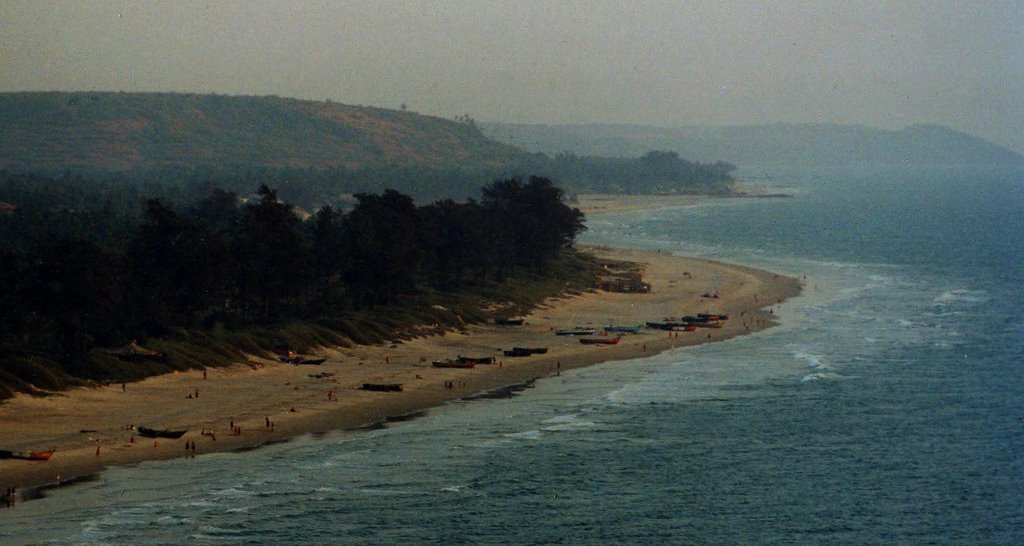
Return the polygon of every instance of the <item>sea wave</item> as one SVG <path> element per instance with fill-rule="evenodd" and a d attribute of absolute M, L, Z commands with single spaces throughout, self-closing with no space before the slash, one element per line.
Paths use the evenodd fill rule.
<path fill-rule="evenodd" d="M 988 301 L 988 292 L 985 290 L 955 289 L 944 292 L 933 299 L 933 305 L 971 304 L 982 303 Z"/>
<path fill-rule="evenodd" d="M 803 351 L 793 351 L 793 357 L 806 362 L 809 368 L 818 369 L 832 369 L 831 365 L 828 364 L 821 359 L 825 358 L 821 355 Z"/>
<path fill-rule="evenodd" d="M 550 425 L 542 428 L 543 431 L 552 432 L 560 432 L 595 428 L 597 424 L 591 421 L 580 419 L 578 413 L 558 416 L 545 420 L 544 423 Z"/>
<path fill-rule="evenodd" d="M 505 434 L 504 437 L 511 439 L 520 440 L 540 440 L 543 436 L 542 430 L 536 429 L 532 429 L 525 431 Z"/>
<path fill-rule="evenodd" d="M 801 382 L 826 381 L 833 381 L 851 379 L 851 376 L 845 376 L 832 372 L 820 372 L 806 375 L 801 379 Z"/>

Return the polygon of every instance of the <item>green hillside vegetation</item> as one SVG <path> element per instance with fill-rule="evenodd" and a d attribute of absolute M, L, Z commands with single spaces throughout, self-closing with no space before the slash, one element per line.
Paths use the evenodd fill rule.
<path fill-rule="evenodd" d="M 25 171 L 127 171 L 208 165 L 282 167 L 297 169 L 360 168 L 375 164 L 418 164 L 436 168 L 461 163 L 497 165 L 506 163 L 521 152 L 483 137 L 475 125 L 402 111 L 282 98 L 158 93 L 53 93 L 9 93 L 0 95 L 0 155 L 3 169 Z"/>
<path fill-rule="evenodd" d="M 76 174 L 112 183 L 160 188 L 162 194 L 218 187 L 241 194 L 251 191 L 254 179 L 276 188 L 285 200 L 310 211 L 326 204 L 344 206 L 353 194 L 396 189 L 421 202 L 479 197 L 479 187 L 495 179 L 534 174 L 551 178 L 568 192 L 671 193 L 726 193 L 731 179 L 720 163 L 702 164 L 655 154 L 646 159 L 557 156 L 525 152 L 485 137 L 468 116 L 455 121 L 404 111 L 282 98 L 158 93 L 0 93 L 0 168 L 13 173 Z"/>
<path fill-rule="evenodd" d="M 692 162 L 681 158 L 674 152 L 650 151 L 637 158 L 621 157 L 582 156 L 570 153 L 558 154 L 551 158 L 542 155 L 531 169 L 557 180 L 566 187 L 577 191 L 616 194 L 681 194 L 726 195 L 732 192 L 734 165 L 723 161 L 711 163 Z"/>
<path fill-rule="evenodd" d="M 672 150 L 685 157 L 701 160 L 724 158 L 748 168 L 791 165 L 840 166 L 873 164 L 881 165 L 1022 164 L 1024 158 L 1018 153 L 968 134 L 937 125 L 914 125 L 901 130 L 887 130 L 857 125 L 822 124 L 781 124 L 725 127 L 701 126 L 662 127 L 631 125 L 604 125 L 596 124 L 562 125 L 483 123 L 479 125 L 489 137 L 533 152 L 552 154 L 567 152 L 595 156 L 639 157 L 650 150 Z"/>

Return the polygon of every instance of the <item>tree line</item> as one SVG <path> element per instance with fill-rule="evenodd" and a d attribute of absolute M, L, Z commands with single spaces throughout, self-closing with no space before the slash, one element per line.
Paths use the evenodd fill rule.
<path fill-rule="evenodd" d="M 35 203 L 0 193 L 0 200 L 16 207 L 0 214 L 0 342 L 7 353 L 36 354 L 60 363 L 72 373 L 91 350 L 188 329 L 262 325 L 389 306 L 422 289 L 457 291 L 469 284 L 504 278 L 522 271 L 541 274 L 568 249 L 584 226 L 582 213 L 563 204 L 563 191 L 544 177 L 498 179 L 482 188 L 480 200 L 443 200 L 420 206 L 409 196 L 394 190 L 358 194 L 350 211 L 327 205 L 305 217 L 265 184 L 247 198 L 215 187 L 200 199 L 189 201 L 179 196 L 142 195 L 142 210 L 132 215 L 116 202 L 81 204 L 83 208 L 59 207 L 41 200 Z M 38 221 L 61 215 L 78 216 L 72 227 L 52 232 Z M 107 234 L 115 225 L 121 239 Z M 24 230 L 13 237 L 12 225 Z"/>

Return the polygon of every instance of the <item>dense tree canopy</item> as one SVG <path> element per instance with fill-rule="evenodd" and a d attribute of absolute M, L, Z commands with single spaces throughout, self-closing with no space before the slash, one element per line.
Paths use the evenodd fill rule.
<path fill-rule="evenodd" d="M 483 200 L 458 203 L 449 199 L 418 207 L 411 197 L 394 190 L 357 194 L 355 206 L 346 212 L 327 205 L 307 216 L 280 199 L 276 191 L 264 184 L 248 199 L 213 187 L 203 196 L 133 194 L 141 204 L 131 211 L 122 196 L 108 195 L 84 182 L 94 200 L 71 203 L 56 193 L 51 201 L 18 198 L 33 193 L 24 187 L 0 197 L 15 206 L 0 214 L 0 346 L 6 354 L 37 355 L 65 363 L 70 371 L 86 364 L 90 350 L 185 330 L 210 331 L 215 327 L 276 324 L 288 320 L 346 315 L 361 309 L 393 305 L 403 297 L 425 289 L 446 291 L 523 271 L 539 275 L 570 246 L 583 227 L 583 214 L 563 204 L 563 192 L 546 178 L 531 177 L 526 183 L 517 178 L 496 180 L 482 190 Z M 71 217 L 56 230 L 46 220 Z"/>

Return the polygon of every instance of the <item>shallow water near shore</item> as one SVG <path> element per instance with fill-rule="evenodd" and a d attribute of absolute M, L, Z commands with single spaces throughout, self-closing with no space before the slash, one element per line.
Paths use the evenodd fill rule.
<path fill-rule="evenodd" d="M 247 453 L 225 453 L 111 469 L 95 480 L 49 492 L 46 497 L 0 513 L 0 543 L 268 543 L 309 541 L 352 544 L 481 542 L 490 544 L 591 543 L 1019 543 L 1024 540 L 1024 342 L 1024 292 L 1024 172 L 986 169 L 932 169 L 862 173 L 774 173 L 773 178 L 794 185 L 795 199 L 718 200 L 688 207 L 590 217 L 584 242 L 654 249 L 741 263 L 806 278 L 805 294 L 776 308 L 782 326 L 729 341 L 567 372 L 510 395 L 451 403 L 379 429 L 306 437 Z"/>

